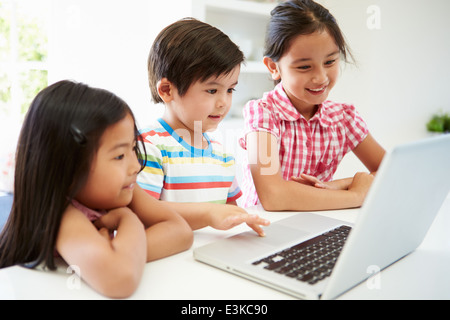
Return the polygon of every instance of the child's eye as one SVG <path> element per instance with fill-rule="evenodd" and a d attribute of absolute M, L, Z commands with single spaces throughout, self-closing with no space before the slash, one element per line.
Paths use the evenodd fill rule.
<path fill-rule="evenodd" d="M 231 88 L 227 90 L 228 93 L 232 93 L 236 91 L 236 89 L 235 88 Z"/>
<path fill-rule="evenodd" d="M 215 94 L 217 91 L 217 89 L 211 89 L 206 91 L 211 94 Z"/>
<path fill-rule="evenodd" d="M 326 65 L 330 65 L 334 64 L 336 60 L 330 60 L 325 63 Z"/>
<path fill-rule="evenodd" d="M 305 70 L 311 69 L 310 68 L 310 66 L 301 66 L 296 69 Z"/>
<path fill-rule="evenodd" d="M 120 155 L 114 158 L 116 160 L 122 160 L 123 159 L 125 155 L 123 154 Z"/>

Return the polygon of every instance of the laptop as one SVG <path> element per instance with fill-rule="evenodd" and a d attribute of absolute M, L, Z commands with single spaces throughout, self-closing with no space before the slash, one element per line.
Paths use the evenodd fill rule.
<path fill-rule="evenodd" d="M 199 261 L 281 291 L 298 298 L 307 299 L 333 299 L 373 275 L 373 270 L 382 270 L 415 250 L 423 240 L 437 213 L 450 191 L 450 134 L 448 134 L 398 146 L 386 154 L 363 204 L 358 213 L 358 217 L 354 225 L 346 222 L 312 213 L 302 212 L 273 223 L 265 229 L 266 237 L 259 237 L 251 230 L 194 249 L 194 258 Z"/>

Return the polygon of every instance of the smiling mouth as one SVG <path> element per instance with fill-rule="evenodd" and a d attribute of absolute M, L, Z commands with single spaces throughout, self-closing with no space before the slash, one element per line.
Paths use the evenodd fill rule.
<path fill-rule="evenodd" d="M 124 187 L 124 189 L 133 189 L 135 185 L 135 183 L 132 183 Z"/>
<path fill-rule="evenodd" d="M 320 94 L 324 92 L 326 90 L 327 86 L 323 86 L 323 87 L 313 89 L 311 88 L 307 88 L 306 90 L 311 93 L 314 94 Z"/>
<path fill-rule="evenodd" d="M 209 118 L 217 120 L 222 118 L 222 116 L 220 115 L 209 115 Z"/>

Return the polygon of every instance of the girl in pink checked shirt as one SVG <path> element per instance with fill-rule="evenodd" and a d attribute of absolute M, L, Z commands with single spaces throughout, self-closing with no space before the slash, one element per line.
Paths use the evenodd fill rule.
<path fill-rule="evenodd" d="M 327 100 L 328 94 L 336 83 L 339 73 L 339 64 L 341 57 L 345 61 L 350 53 L 335 19 L 324 7 L 310 0 L 292 0 L 280 4 L 273 10 L 266 37 L 266 44 L 264 62 L 277 84 L 274 90 L 264 94 L 261 99 L 248 102 L 244 109 L 245 127 L 244 136 L 240 141 L 242 147 L 247 150 L 248 163 L 244 172 L 244 206 L 252 206 L 260 202 L 265 209 L 271 211 L 294 210 L 321 210 L 356 207 L 361 205 L 373 179 L 373 175 L 368 173 L 357 173 L 353 178 L 331 181 L 339 163 L 347 152 L 353 151 L 371 173 L 376 172 L 385 152 L 370 134 L 365 123 L 352 105 L 337 103 Z"/>

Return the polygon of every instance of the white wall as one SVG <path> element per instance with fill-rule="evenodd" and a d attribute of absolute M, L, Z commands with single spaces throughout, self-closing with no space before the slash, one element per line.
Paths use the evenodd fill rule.
<path fill-rule="evenodd" d="M 418 139 L 427 135 L 425 125 L 432 114 L 441 110 L 450 112 L 450 64 L 446 62 L 450 56 L 450 20 L 448 16 L 450 5 L 449 0 L 322 0 L 321 2 L 334 14 L 346 36 L 358 62 L 358 67 L 348 66 L 343 72 L 342 78 L 332 96 L 338 100 L 353 101 L 369 124 L 371 130 L 387 148 L 402 142 Z"/>
<path fill-rule="evenodd" d="M 183 17 L 191 15 L 191 0 L 166 0 L 162 1 L 136 0 L 52 0 L 52 14 L 49 41 L 49 58 L 50 62 L 49 83 L 64 79 L 71 79 L 110 90 L 124 99 L 133 109 L 140 123 L 161 113 L 163 107 L 153 105 L 151 101 L 147 78 L 147 57 L 152 43 L 157 34 L 167 25 Z"/>
<path fill-rule="evenodd" d="M 449 18 L 450 4 L 449 0 L 318 0 L 333 13 L 345 35 L 358 63 L 357 67 L 348 64 L 343 70 L 341 77 L 330 98 L 341 101 L 354 103 L 368 124 L 370 130 L 377 140 L 388 150 L 398 144 L 427 137 L 425 124 L 430 119 L 432 114 L 441 111 L 450 113 L 450 64 L 446 62 L 450 56 Z M 334 178 L 349 176 L 356 171 L 365 169 L 352 153 L 344 158 Z"/>

